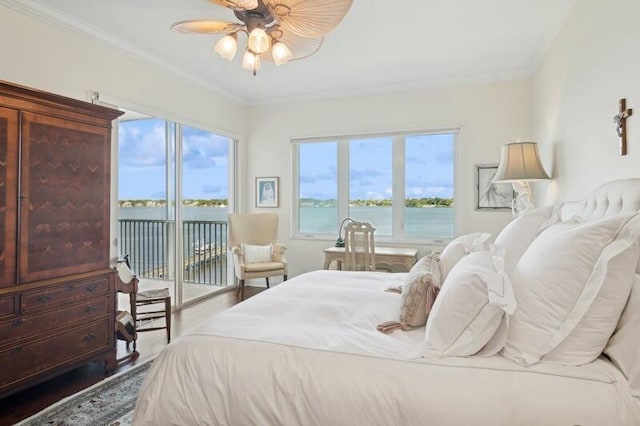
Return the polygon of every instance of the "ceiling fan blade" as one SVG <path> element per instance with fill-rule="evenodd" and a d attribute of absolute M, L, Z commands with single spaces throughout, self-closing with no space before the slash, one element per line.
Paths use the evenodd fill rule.
<path fill-rule="evenodd" d="M 228 33 L 244 27 L 244 25 L 231 22 L 205 20 L 188 20 L 174 23 L 171 27 L 175 31 L 183 33 L 221 34 Z"/>
<path fill-rule="evenodd" d="M 242 11 L 255 9 L 258 5 L 258 0 L 208 0 L 209 2 L 225 7 L 235 10 Z"/>
<path fill-rule="evenodd" d="M 319 37 L 324 35 L 334 29 L 344 17 L 352 4 L 352 0 L 262 0 L 283 27 L 303 37 Z"/>
<path fill-rule="evenodd" d="M 293 56 L 292 61 L 306 58 L 314 54 L 319 50 L 323 43 L 324 37 L 304 37 L 286 30 L 276 39 L 286 45 L 290 50 Z M 270 53 L 265 53 L 267 54 L 261 55 L 262 60 L 273 62 L 273 58 Z"/>

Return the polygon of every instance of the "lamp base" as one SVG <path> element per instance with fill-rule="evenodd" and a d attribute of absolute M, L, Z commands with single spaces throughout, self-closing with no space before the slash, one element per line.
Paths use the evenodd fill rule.
<path fill-rule="evenodd" d="M 345 243 L 344 239 L 340 238 L 338 238 L 335 244 L 335 247 L 345 247 Z"/>
<path fill-rule="evenodd" d="M 535 205 L 533 201 L 533 195 L 530 186 L 527 181 L 519 180 L 517 181 L 513 181 L 512 184 L 513 189 L 517 194 L 512 203 L 512 212 L 514 218 L 522 214 L 528 210 L 535 208 Z"/>

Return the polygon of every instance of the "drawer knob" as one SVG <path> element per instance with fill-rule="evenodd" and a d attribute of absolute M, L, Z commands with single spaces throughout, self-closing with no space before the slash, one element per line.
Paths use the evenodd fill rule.
<path fill-rule="evenodd" d="M 94 306 L 90 306 L 86 308 L 85 311 L 88 314 L 90 314 L 96 311 L 98 309 Z"/>
<path fill-rule="evenodd" d="M 95 339 L 96 337 L 97 336 L 93 333 L 91 333 L 84 336 L 83 341 L 89 342 Z"/>
<path fill-rule="evenodd" d="M 92 293 L 93 292 L 97 289 L 97 284 L 96 283 L 86 286 L 86 289 L 87 291 Z"/>
<path fill-rule="evenodd" d="M 12 322 L 12 326 L 13 328 L 21 326 L 24 322 L 24 320 L 22 319 L 16 319 Z"/>
<path fill-rule="evenodd" d="M 37 301 L 41 303 L 45 303 L 49 301 L 53 298 L 53 296 L 49 294 L 45 294 L 37 296 Z"/>

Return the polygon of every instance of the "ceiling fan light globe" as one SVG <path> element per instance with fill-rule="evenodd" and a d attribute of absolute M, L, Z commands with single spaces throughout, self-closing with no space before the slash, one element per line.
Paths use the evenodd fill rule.
<path fill-rule="evenodd" d="M 259 56 L 248 49 L 247 49 L 244 54 L 242 62 L 242 68 L 252 70 L 255 72 L 259 70 L 261 65 L 261 61 Z"/>
<path fill-rule="evenodd" d="M 249 49 L 258 54 L 264 53 L 269 50 L 271 44 L 271 40 L 263 28 L 254 28 L 249 35 L 248 41 L 248 45 Z"/>
<path fill-rule="evenodd" d="M 235 35 L 226 35 L 217 42 L 215 46 L 215 50 L 220 56 L 229 61 L 233 59 L 236 53 L 237 49 L 237 40 Z"/>
<path fill-rule="evenodd" d="M 284 43 L 280 42 L 275 42 L 272 48 L 272 54 L 274 62 L 278 66 L 285 64 L 294 57 L 291 51 Z"/>

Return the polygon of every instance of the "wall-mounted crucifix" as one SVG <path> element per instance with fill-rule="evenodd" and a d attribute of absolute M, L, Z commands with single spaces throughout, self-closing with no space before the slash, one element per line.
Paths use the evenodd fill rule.
<path fill-rule="evenodd" d="M 616 125 L 616 130 L 619 140 L 619 151 L 620 155 L 627 155 L 627 144 L 626 123 L 626 119 L 632 115 L 632 109 L 626 109 L 626 98 L 619 99 L 619 109 L 618 114 L 614 116 L 613 120 Z"/>

